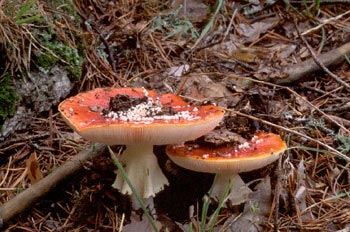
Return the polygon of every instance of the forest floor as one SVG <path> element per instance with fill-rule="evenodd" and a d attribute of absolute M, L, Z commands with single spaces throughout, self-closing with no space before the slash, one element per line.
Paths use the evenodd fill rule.
<path fill-rule="evenodd" d="M 55 29 L 74 46 L 79 47 L 83 58 L 81 75 L 67 97 L 99 87 L 144 87 L 160 93 L 175 93 L 193 105 L 215 104 L 225 108 L 225 116 L 222 123 L 211 133 L 199 139 L 215 146 L 219 143 L 233 144 L 250 138 L 257 131 L 273 132 L 280 135 L 286 141 L 288 148 L 278 161 L 264 168 L 241 174 L 242 178 L 253 191 L 241 205 L 222 207 L 211 231 L 350 231 L 350 168 L 350 3 L 338 1 L 331 2 L 307 1 L 207 1 L 203 0 L 173 1 L 86 1 L 74 0 L 75 7 L 80 24 L 73 24 L 71 12 L 63 10 L 64 6 L 52 9 L 43 1 L 37 1 L 32 7 L 45 10 L 47 18 L 54 12 L 61 15 L 54 20 Z M 116 168 L 107 150 L 84 163 L 83 168 L 61 181 L 56 187 L 18 215 L 5 222 L 4 231 L 147 231 L 150 225 L 146 218 L 139 222 L 127 196 L 122 195 L 111 186 L 115 178 Z M 90 147 L 91 143 L 78 135 L 67 125 L 57 110 L 57 104 L 53 104 L 49 110 L 31 116 L 29 125 L 23 130 L 17 131 L 0 144 L 0 203 L 4 204 L 48 175 L 80 152 Z M 178 167 L 167 158 L 164 146 L 156 146 L 154 150 L 162 170 L 171 183 L 154 198 L 159 231 L 188 231 L 191 224 L 193 231 L 209 231 L 210 221 L 218 205 L 214 203 L 209 207 L 205 221 L 201 220 L 203 197 L 210 188 L 215 175 L 195 172 Z M 74 40 L 68 32 L 78 36 Z"/>

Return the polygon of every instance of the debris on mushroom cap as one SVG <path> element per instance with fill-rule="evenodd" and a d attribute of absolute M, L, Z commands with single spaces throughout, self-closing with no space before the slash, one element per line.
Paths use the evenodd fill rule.
<path fill-rule="evenodd" d="M 115 97 L 111 97 L 110 99 L 109 109 L 105 109 L 100 113 L 108 120 L 117 120 L 130 122 L 134 121 L 143 123 L 147 124 L 156 120 L 177 120 L 181 119 L 190 120 L 198 119 L 199 116 L 191 114 L 191 112 L 187 110 L 175 112 L 174 108 L 168 107 L 164 107 L 160 100 L 158 96 L 156 99 L 146 97 L 140 98 L 131 98 L 127 95 L 116 95 Z M 123 103 L 126 101 L 130 102 L 127 104 Z M 127 107 L 124 106 L 127 105 Z"/>
<path fill-rule="evenodd" d="M 182 167 L 196 171 L 213 173 L 222 172 L 228 172 L 237 173 L 254 170 L 265 166 L 275 161 L 279 156 L 286 149 L 286 145 L 279 135 L 261 132 L 256 135 L 248 142 L 246 142 L 235 147 L 228 147 L 224 146 L 216 148 L 194 146 L 188 145 L 168 145 L 166 151 L 168 156 L 177 164 Z"/>
<path fill-rule="evenodd" d="M 215 106 L 190 106 L 179 97 L 172 94 L 166 94 L 158 96 L 154 91 L 149 91 L 142 88 L 101 88 L 79 94 L 64 101 L 59 105 L 59 110 L 69 125 L 84 137 L 93 141 L 111 144 L 134 144 L 141 143 L 162 144 L 177 143 L 197 138 L 211 130 L 220 122 L 223 116 L 224 112 L 222 108 Z M 136 104 L 131 104 L 128 109 L 118 110 L 117 108 L 110 110 L 111 99 L 117 96 L 129 96 L 129 100 L 136 102 Z"/>

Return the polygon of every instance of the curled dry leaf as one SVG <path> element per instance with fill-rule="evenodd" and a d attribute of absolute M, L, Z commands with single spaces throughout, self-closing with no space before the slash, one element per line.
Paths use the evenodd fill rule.
<path fill-rule="evenodd" d="M 267 18 L 258 22 L 253 23 L 251 24 L 247 24 L 243 23 L 239 24 L 237 28 L 237 32 L 243 37 L 242 40 L 244 43 L 248 43 L 253 42 L 260 38 L 261 34 L 265 33 L 277 25 L 280 19 L 276 17 L 271 17 L 273 18 Z"/>
<path fill-rule="evenodd" d="M 210 143 L 212 143 L 216 145 L 222 145 L 226 143 L 236 143 L 241 144 L 247 141 L 240 135 L 236 133 L 228 131 L 229 130 L 214 130 L 212 131 L 211 131 L 204 136 L 204 141 Z"/>
<path fill-rule="evenodd" d="M 31 183 L 33 184 L 37 182 L 43 178 L 43 175 L 40 169 L 36 154 L 34 151 L 27 160 L 26 163 L 26 167 L 28 171 L 27 172 L 28 178 L 29 178 Z"/>
<path fill-rule="evenodd" d="M 203 1 L 199 0 L 186 0 L 188 1 L 180 0 L 173 0 L 171 4 L 173 9 L 179 9 L 179 7 L 183 7 L 184 8 L 182 14 L 186 17 L 193 23 L 200 23 L 206 20 L 208 16 L 208 11 L 209 13 L 208 7 Z"/>

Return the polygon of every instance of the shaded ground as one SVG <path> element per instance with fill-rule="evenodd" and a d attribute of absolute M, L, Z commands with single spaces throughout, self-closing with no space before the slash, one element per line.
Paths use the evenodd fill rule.
<path fill-rule="evenodd" d="M 215 144 L 225 142 L 234 144 L 250 137 L 258 130 L 274 132 L 281 135 L 290 146 L 279 162 L 257 171 L 242 174 L 242 178 L 253 188 L 258 186 L 256 179 L 271 177 L 271 186 L 268 190 L 268 197 L 251 197 L 258 205 L 243 204 L 237 207 L 226 208 L 221 211 L 217 225 L 223 225 L 230 222 L 227 231 L 273 231 L 327 231 L 348 230 L 350 219 L 348 211 L 350 204 L 348 193 L 349 185 L 350 124 L 349 65 L 349 49 L 343 49 L 338 64 L 330 67 L 332 74 L 326 74 L 324 67 L 308 72 L 304 61 L 313 59 L 307 44 L 311 46 L 316 56 L 333 50 L 347 43 L 350 38 L 350 3 L 322 3 L 319 8 L 316 3 L 295 2 L 291 5 L 282 2 L 272 3 L 224 2 L 216 14 L 220 1 L 186 1 L 186 8 L 179 8 L 182 2 L 176 1 L 166 3 L 129 1 L 112 2 L 74 1 L 82 20 L 80 38 L 83 42 L 84 57 L 82 78 L 75 83 L 70 95 L 97 87 L 114 86 L 141 86 L 158 91 L 176 93 L 192 104 L 214 103 L 226 108 L 225 119 L 215 132 L 199 140 Z M 117 231 L 121 224 L 127 225 L 130 221 L 131 208 L 127 197 L 121 195 L 110 185 L 114 181 L 116 168 L 107 153 L 86 163 L 83 169 L 66 180 L 32 207 L 5 226 L 10 231 Z M 0 145 L 0 203 L 6 202 L 33 184 L 25 165 L 32 153 L 43 176 L 47 175 L 90 144 L 70 129 L 63 121 L 54 105 L 51 110 L 32 117 L 29 127 L 14 134 Z M 154 149 L 160 164 L 171 185 L 158 195 L 155 202 L 162 225 L 172 231 L 182 231 L 179 227 L 192 221 L 195 226 L 202 203 L 202 198 L 211 186 L 213 175 L 193 172 L 178 167 L 166 158 L 163 145 Z M 242 215 L 253 215 L 246 212 L 256 212 L 257 217 L 246 221 Z M 332 63 L 335 57 L 327 54 L 321 62 Z M 190 218 L 190 206 L 194 206 L 194 216 Z M 208 216 L 215 212 L 215 205 L 210 208 Z M 69 24 L 69 20 L 63 20 L 62 27 Z M 64 19 L 70 16 L 62 13 Z"/>

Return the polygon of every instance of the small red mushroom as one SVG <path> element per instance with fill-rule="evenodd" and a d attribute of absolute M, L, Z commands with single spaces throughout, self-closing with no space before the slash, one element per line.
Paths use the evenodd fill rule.
<path fill-rule="evenodd" d="M 223 146 L 218 148 L 204 147 L 197 145 L 168 145 L 166 151 L 167 154 L 172 161 L 178 165 L 187 169 L 201 172 L 212 173 L 216 173 L 217 177 L 213 185 L 212 196 L 219 199 L 221 198 L 230 180 L 233 184 L 229 198 L 232 204 L 237 204 L 242 203 L 243 199 L 246 199 L 244 195 L 249 193 L 250 189 L 246 187 L 243 181 L 239 176 L 238 173 L 250 171 L 261 168 L 273 162 L 278 159 L 279 155 L 285 151 L 286 145 L 279 135 L 261 132 L 256 135 L 248 142 L 241 144 L 236 147 L 231 147 Z"/>
<path fill-rule="evenodd" d="M 127 145 L 120 161 L 124 164 L 126 173 L 137 192 L 144 198 L 150 198 L 163 189 L 165 185 L 168 185 L 168 181 L 162 172 L 157 162 L 157 158 L 153 153 L 153 145 L 178 144 L 195 139 L 205 134 L 216 127 L 223 118 L 224 112 L 222 108 L 210 105 L 206 106 L 190 106 L 179 97 L 175 95 L 171 94 L 158 95 L 156 92 L 147 90 L 143 88 L 98 88 L 64 100 L 59 106 L 59 110 L 66 121 L 73 129 L 83 137 L 93 142 L 98 142 L 111 145 L 122 144 Z M 109 110 L 110 104 L 112 99 L 120 95 L 128 97 L 133 101 L 141 102 L 126 109 L 117 109 Z M 131 190 L 118 171 L 116 180 L 113 185 L 122 193 L 131 195 Z"/>

